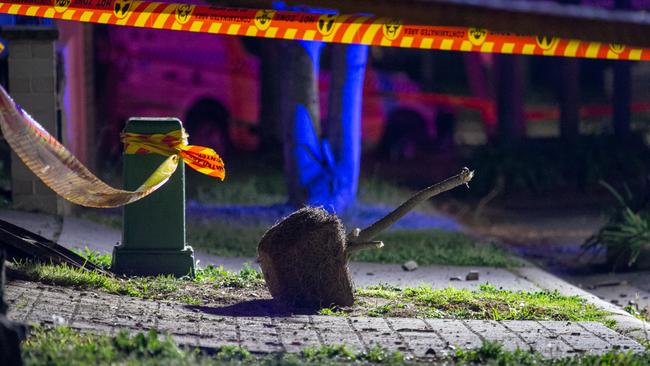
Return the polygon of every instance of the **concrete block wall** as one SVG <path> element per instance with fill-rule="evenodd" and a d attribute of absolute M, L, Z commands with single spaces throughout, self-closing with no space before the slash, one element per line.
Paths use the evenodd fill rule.
<path fill-rule="evenodd" d="M 59 37 L 56 28 L 37 26 L 18 26 L 3 28 L 1 34 L 3 38 L 7 40 L 9 50 L 8 67 L 8 86 L 10 95 L 36 120 L 50 133 L 54 136 L 58 135 L 57 127 L 56 62 L 55 40 Z M 12 151 L 11 165 L 12 175 L 12 197 L 14 207 L 21 210 L 36 211 L 53 214 L 63 214 L 67 206 L 57 195 L 40 181 L 22 162 Z"/>

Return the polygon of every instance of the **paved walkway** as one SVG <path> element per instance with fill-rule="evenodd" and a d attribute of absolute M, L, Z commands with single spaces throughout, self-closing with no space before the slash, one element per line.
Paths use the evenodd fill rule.
<path fill-rule="evenodd" d="M 510 322 L 361 318 L 336 318 L 312 316 L 271 317 L 267 309 L 269 303 L 264 301 L 250 302 L 228 307 L 195 307 L 164 302 L 154 302 L 24 282 L 14 282 L 9 285 L 9 297 L 13 306 L 12 317 L 26 322 L 67 324 L 73 327 L 113 333 L 117 329 L 136 331 L 153 328 L 173 334 L 177 342 L 211 348 L 226 344 L 238 344 L 257 352 L 294 351 L 309 345 L 344 343 L 361 350 L 379 342 L 385 348 L 405 351 L 415 357 L 423 357 L 451 352 L 453 347 L 477 347 L 485 339 L 502 341 L 509 347 L 533 348 L 548 356 L 560 356 L 584 351 L 599 352 L 611 349 L 642 349 L 630 339 L 650 339 L 650 327 L 621 309 L 536 267 L 524 266 L 508 270 L 488 267 L 423 266 L 412 272 L 404 272 L 400 265 L 363 263 L 349 263 L 355 285 L 361 287 L 382 283 L 398 286 L 413 286 L 424 284 L 437 288 L 450 287 L 473 289 L 487 282 L 508 290 L 557 290 L 560 294 L 580 296 L 612 314 L 609 318 L 617 322 L 616 332 L 595 323 L 531 322 Z M 109 253 L 121 238 L 120 231 L 82 219 L 72 217 L 58 218 L 52 216 L 0 209 L 0 218 L 30 230 L 70 248 L 90 248 Z M 239 270 L 244 262 L 251 262 L 252 258 L 223 258 L 196 251 L 195 256 L 204 265 L 213 263 L 231 270 Z M 471 270 L 478 270 L 479 281 L 465 281 L 465 275 Z"/>
<path fill-rule="evenodd" d="M 581 353 L 598 354 L 613 350 L 642 352 L 645 348 L 633 340 L 598 323 L 590 322 L 527 321 L 493 321 L 391 318 L 346 317 L 304 315 L 273 315 L 268 313 L 268 301 L 251 302 L 227 307 L 192 306 L 166 302 L 144 300 L 95 292 L 89 292 L 22 281 L 13 281 L 7 284 L 7 299 L 10 305 L 9 318 L 28 323 L 67 325 L 76 329 L 112 334 L 121 329 L 133 333 L 153 329 L 171 334 L 178 344 L 213 349 L 226 345 L 236 345 L 244 347 L 255 353 L 296 352 L 305 347 L 343 344 L 357 351 L 367 350 L 376 345 L 420 359 L 439 357 L 452 353 L 458 348 L 477 348 L 486 340 L 502 342 L 508 350 L 518 348 L 538 351 L 548 357 L 562 357 Z"/>

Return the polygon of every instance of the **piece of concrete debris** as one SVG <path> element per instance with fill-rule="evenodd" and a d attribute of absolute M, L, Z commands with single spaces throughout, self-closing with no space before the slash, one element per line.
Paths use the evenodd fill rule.
<path fill-rule="evenodd" d="M 403 270 L 406 271 L 413 271 L 417 269 L 418 267 L 418 266 L 417 262 L 416 262 L 412 260 L 405 262 L 402 266 Z"/>
<path fill-rule="evenodd" d="M 466 281 L 475 281 L 479 280 L 479 272 L 477 271 L 470 271 L 466 276 Z"/>
<path fill-rule="evenodd" d="M 454 277 L 450 277 L 449 280 L 452 281 L 462 281 L 462 278 L 458 276 L 452 276 Z"/>

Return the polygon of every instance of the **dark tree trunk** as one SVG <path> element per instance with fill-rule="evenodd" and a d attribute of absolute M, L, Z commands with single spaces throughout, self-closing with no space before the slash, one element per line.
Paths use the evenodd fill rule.
<path fill-rule="evenodd" d="M 631 116 L 630 109 L 631 87 L 630 81 L 631 77 L 630 62 L 626 61 L 615 61 L 613 67 L 614 74 L 613 97 L 612 101 L 613 105 L 613 125 L 615 135 L 620 139 L 626 138 L 630 131 L 630 124 Z M 631 5 L 631 0 L 615 0 L 615 9 L 630 9 Z"/>
<path fill-rule="evenodd" d="M 490 84 L 482 62 L 479 53 L 466 53 L 464 56 L 464 64 L 469 86 L 471 91 L 474 96 L 484 99 L 488 99 L 492 96 L 490 92 Z"/>
<path fill-rule="evenodd" d="M 259 125 L 260 151 L 265 152 L 273 151 L 281 146 L 282 138 L 282 123 L 281 108 L 282 96 L 284 92 L 283 73 L 283 68 L 284 56 L 287 45 L 285 40 L 264 40 L 260 45 L 260 98 Z"/>
<path fill-rule="evenodd" d="M 571 58 L 560 58 L 558 61 L 558 73 L 557 94 L 560 107 L 560 137 L 568 141 L 573 141 L 579 136 L 579 129 L 580 117 L 579 113 L 580 103 L 580 63 L 579 59 Z M 559 3 L 579 5 L 581 0 L 560 0 Z"/>
<path fill-rule="evenodd" d="M 500 143 L 508 144 L 524 136 L 526 131 L 523 109 L 523 95 L 524 91 L 523 66 L 521 57 L 509 55 L 499 54 L 495 55 L 496 91 L 498 124 L 497 127 L 497 138 Z"/>
<path fill-rule="evenodd" d="M 580 117 L 579 113 L 580 103 L 580 83 L 579 79 L 580 65 L 580 60 L 573 58 L 563 58 L 558 60 L 558 75 L 557 92 L 560 109 L 560 134 L 562 138 L 572 142 L 579 136 L 579 129 Z"/>
<path fill-rule="evenodd" d="M 619 138 L 624 138 L 629 134 L 631 117 L 630 109 L 631 87 L 630 82 L 631 76 L 630 63 L 627 61 L 616 61 L 614 65 L 614 82 L 612 102 L 613 102 L 613 122 L 615 135 Z"/>
<path fill-rule="evenodd" d="M 288 42 L 284 48 L 285 52 L 279 56 L 283 64 L 282 81 L 285 85 L 285 91 L 282 95 L 281 111 L 283 130 L 283 146 L 285 174 L 288 181 L 289 190 L 289 203 L 296 206 L 300 206 L 310 201 L 310 185 L 314 184 L 317 177 L 317 165 L 320 146 L 318 139 L 320 128 L 320 120 L 318 86 L 319 58 L 323 44 L 318 42 Z"/>
<path fill-rule="evenodd" d="M 479 53 L 470 53 L 472 52 L 464 54 L 464 64 L 470 90 L 474 96 L 486 100 L 493 100 L 494 92 L 489 79 L 489 71 L 485 69 Z M 482 111 L 482 117 L 486 134 L 489 139 L 494 138 L 496 132 L 495 129 L 493 115 L 488 115 L 487 111 Z"/>
<path fill-rule="evenodd" d="M 283 96 L 282 110 L 284 145 L 285 171 L 289 186 L 289 203 L 295 206 L 309 205 L 322 206 L 331 211 L 341 211 L 349 204 L 354 202 L 359 177 L 361 138 L 361 114 L 363 82 L 367 52 L 367 46 L 345 45 L 334 45 L 330 88 L 328 130 L 325 139 L 320 140 L 318 78 L 318 64 L 322 43 L 312 42 L 293 42 L 286 47 L 283 80 L 286 92 Z"/>

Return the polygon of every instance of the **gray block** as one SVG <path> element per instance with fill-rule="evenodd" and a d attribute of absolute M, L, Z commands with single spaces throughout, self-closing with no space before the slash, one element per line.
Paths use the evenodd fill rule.
<path fill-rule="evenodd" d="M 31 51 L 31 41 L 23 41 L 13 40 L 8 44 L 10 56 L 11 59 L 31 59 L 32 56 Z"/>
<path fill-rule="evenodd" d="M 481 320 L 468 320 L 463 322 L 475 333 L 491 341 L 495 341 L 503 344 L 506 349 L 513 351 L 517 349 L 527 350 L 531 350 L 531 348 L 524 339 L 514 332 L 503 326 L 500 322 Z"/>
<path fill-rule="evenodd" d="M 55 89 L 55 81 L 54 77 L 41 77 L 37 78 L 31 78 L 31 91 L 35 93 L 54 93 Z"/>
<path fill-rule="evenodd" d="M 35 41 L 31 43 L 31 55 L 33 58 L 48 59 L 53 59 L 55 54 L 55 50 L 53 42 L 49 41 Z"/>
<path fill-rule="evenodd" d="M 10 86 L 12 78 L 43 77 L 51 77 L 55 72 L 55 63 L 54 59 L 17 59 L 10 56 L 9 59 L 9 72 Z"/>
<path fill-rule="evenodd" d="M 439 319 L 427 319 L 426 321 L 431 327 L 433 329 L 437 330 L 444 340 L 455 347 L 464 349 L 471 348 L 478 348 L 482 345 L 483 341 L 479 336 L 475 334 L 465 325 L 461 322 L 453 320 Z"/>
<path fill-rule="evenodd" d="M 17 77 L 10 80 L 10 87 L 9 91 L 12 95 L 15 93 L 32 93 L 31 78 L 27 77 Z"/>

